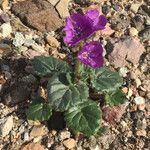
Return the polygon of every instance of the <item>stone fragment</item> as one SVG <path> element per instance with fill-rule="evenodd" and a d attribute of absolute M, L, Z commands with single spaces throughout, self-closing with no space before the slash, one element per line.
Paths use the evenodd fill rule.
<path fill-rule="evenodd" d="M 145 50 L 144 46 L 140 43 L 139 39 L 135 38 L 131 38 L 133 39 L 126 39 L 122 41 L 120 41 L 114 44 L 114 47 L 112 52 L 109 57 L 109 59 L 110 63 L 114 65 L 116 67 L 114 68 L 122 67 L 127 65 L 127 61 L 131 62 L 135 65 L 138 64 L 139 61 L 142 54 Z M 136 50 L 136 54 L 135 56 L 135 52 Z"/>
<path fill-rule="evenodd" d="M 24 141 L 26 141 L 24 142 L 29 141 L 29 134 L 30 133 L 26 132 L 24 134 Z"/>
<path fill-rule="evenodd" d="M 141 136 L 146 137 L 146 131 L 144 130 L 137 130 L 136 133 L 137 136 Z"/>
<path fill-rule="evenodd" d="M 70 138 L 71 134 L 69 131 L 61 131 L 58 136 L 59 136 L 59 140 L 63 141 L 64 140 Z"/>
<path fill-rule="evenodd" d="M 31 143 L 30 143 L 25 146 L 20 149 L 22 150 L 45 150 L 44 147 L 39 144 Z"/>
<path fill-rule="evenodd" d="M 144 110 L 145 108 L 145 99 L 143 97 L 139 96 L 137 96 L 137 98 L 136 96 L 134 100 L 139 109 L 140 110 Z"/>
<path fill-rule="evenodd" d="M 11 131 L 13 127 L 13 116 L 9 116 L 9 117 L 1 119 L 0 120 L 0 136 L 4 137 L 9 134 L 10 130 Z"/>
<path fill-rule="evenodd" d="M 57 47 L 56 48 L 60 46 L 60 44 L 57 39 L 50 35 L 49 35 L 45 37 L 47 38 L 46 39 L 49 45 L 53 47 Z"/>
<path fill-rule="evenodd" d="M 24 35 L 20 32 L 16 32 L 15 36 L 13 40 L 13 45 L 17 47 L 21 47 L 24 43 L 25 41 L 25 39 Z"/>
<path fill-rule="evenodd" d="M 10 37 L 12 32 L 12 28 L 9 22 L 7 23 L 3 23 L 1 26 L 1 30 L 2 36 L 3 38 Z"/>
<path fill-rule="evenodd" d="M 146 40 L 150 40 L 150 26 L 146 28 L 140 32 L 140 36 L 145 40 L 148 41 Z"/>
<path fill-rule="evenodd" d="M 56 6 L 56 8 L 62 18 L 68 17 L 70 14 L 69 15 L 68 5 L 70 0 L 60 0 L 60 1 Z"/>
<path fill-rule="evenodd" d="M 68 139 L 64 141 L 63 142 L 64 146 L 69 149 L 71 149 L 75 148 L 76 144 L 76 141 L 74 139 L 70 138 L 71 139 Z"/>
<path fill-rule="evenodd" d="M 136 28 L 132 27 L 129 29 L 129 34 L 132 36 L 137 36 L 138 34 L 138 32 Z"/>
<path fill-rule="evenodd" d="M 130 8 L 132 12 L 137 13 L 139 8 L 141 5 L 141 3 L 133 3 Z"/>
<path fill-rule="evenodd" d="M 43 125 L 38 125 L 40 126 L 34 126 L 32 129 L 30 133 L 30 137 L 36 137 L 46 135 L 48 132 L 47 128 Z"/>
<path fill-rule="evenodd" d="M 3 0 L 1 6 L 3 11 L 6 12 L 8 9 L 9 1 L 7 0 Z"/>
<path fill-rule="evenodd" d="M 31 27 L 38 30 L 42 32 L 46 32 L 53 31 L 61 27 L 62 26 L 62 22 L 54 8 L 48 1 L 44 0 L 27 0 L 25 1 L 19 2 L 13 5 L 12 8 L 12 12 L 16 15 L 26 24 L 30 27 Z"/>
<path fill-rule="evenodd" d="M 122 116 L 125 112 L 126 108 L 128 104 L 126 103 L 124 104 L 122 104 L 118 106 L 108 107 L 108 106 L 103 108 L 102 112 L 103 110 L 103 115 L 104 121 L 105 119 L 108 123 L 113 124 L 116 122 L 119 122 Z"/>
<path fill-rule="evenodd" d="M 119 73 L 122 77 L 126 77 L 128 72 L 128 69 L 125 67 L 121 67 L 119 71 Z"/>

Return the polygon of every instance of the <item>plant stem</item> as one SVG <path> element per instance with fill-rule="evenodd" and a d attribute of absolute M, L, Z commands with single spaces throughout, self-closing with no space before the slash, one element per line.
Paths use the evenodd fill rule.
<path fill-rule="evenodd" d="M 78 83 L 80 76 L 80 65 L 81 63 L 79 59 L 77 58 L 76 58 L 75 71 L 75 82 Z M 78 53 L 80 51 L 83 45 L 83 42 L 81 42 L 79 46 L 79 48 Z"/>
<path fill-rule="evenodd" d="M 78 80 L 80 76 L 79 73 L 80 75 L 80 62 L 77 58 L 75 66 L 75 82 L 78 82 Z"/>

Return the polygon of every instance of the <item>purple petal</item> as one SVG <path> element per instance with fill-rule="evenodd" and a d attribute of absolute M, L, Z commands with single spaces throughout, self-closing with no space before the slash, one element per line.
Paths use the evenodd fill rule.
<path fill-rule="evenodd" d="M 98 41 L 93 41 L 89 43 L 87 43 L 87 44 L 83 46 L 82 50 L 78 53 L 78 59 L 83 63 L 86 65 L 91 66 L 93 68 L 99 68 L 103 66 L 103 59 L 102 52 L 103 54 L 103 49 L 101 45 Z"/>
<path fill-rule="evenodd" d="M 97 23 L 95 26 L 96 30 L 100 30 L 105 29 L 105 27 L 107 23 L 107 18 L 105 16 L 101 15 L 101 17 L 100 15 Z"/>
<path fill-rule="evenodd" d="M 99 16 L 99 11 L 97 10 L 90 10 L 86 12 L 85 16 L 86 16 L 92 20 L 95 21 L 95 18 L 96 20 Z"/>

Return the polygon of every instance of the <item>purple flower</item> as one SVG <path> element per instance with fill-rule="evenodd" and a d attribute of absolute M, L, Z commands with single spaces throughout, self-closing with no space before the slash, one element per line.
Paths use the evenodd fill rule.
<path fill-rule="evenodd" d="M 80 61 L 84 64 L 89 66 L 93 68 L 99 68 L 103 66 L 103 62 L 104 62 L 102 54 L 103 54 L 103 49 L 101 44 L 97 41 L 92 41 L 92 42 L 85 44 L 82 49 L 78 54 L 78 57 Z"/>
<path fill-rule="evenodd" d="M 98 14 L 100 13 L 96 10 L 90 10 L 85 13 L 87 14 L 81 15 L 80 13 L 76 13 L 72 15 L 66 19 L 66 25 L 64 29 L 65 34 L 64 41 L 66 43 L 73 46 L 80 42 L 82 40 L 88 37 L 94 33 L 95 31 L 104 29 L 107 22 L 107 20 L 105 16 L 101 15 Z"/>

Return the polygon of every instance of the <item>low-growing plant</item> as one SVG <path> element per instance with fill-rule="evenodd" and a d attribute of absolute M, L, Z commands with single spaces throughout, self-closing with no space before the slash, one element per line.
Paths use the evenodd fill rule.
<path fill-rule="evenodd" d="M 91 96 L 93 93 L 105 95 L 105 104 L 112 106 L 117 105 L 124 103 L 125 97 L 120 88 L 123 83 L 123 80 L 118 73 L 112 71 L 106 67 L 103 67 L 104 62 L 103 55 L 103 48 L 99 41 L 92 41 L 87 43 L 83 46 L 83 41 L 95 33 L 96 31 L 105 29 L 105 27 L 107 20 L 105 16 L 99 14 L 98 10 L 90 10 L 83 14 L 75 13 L 66 19 L 66 25 L 63 31 L 65 32 L 64 42 L 70 46 L 78 45 L 76 54 L 76 61 L 74 66 L 70 65 L 66 62 L 52 57 L 53 56 L 38 56 L 33 59 L 33 64 L 36 74 L 40 77 L 48 77 L 47 90 L 47 100 L 40 96 L 36 96 L 29 107 L 27 114 L 28 119 L 33 120 L 37 120 L 41 121 L 48 120 L 52 115 L 52 111 L 64 112 L 65 119 L 67 127 L 68 127 L 74 131 L 74 133 L 82 133 L 88 136 L 94 135 L 100 130 L 101 126 L 102 112 L 99 105 L 100 101 L 96 101 Z"/>

